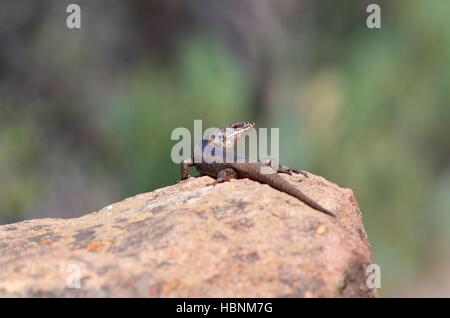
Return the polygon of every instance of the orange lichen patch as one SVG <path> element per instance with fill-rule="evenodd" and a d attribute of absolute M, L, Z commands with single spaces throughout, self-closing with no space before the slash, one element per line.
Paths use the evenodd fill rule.
<path fill-rule="evenodd" d="M 315 269 L 315 268 L 310 265 L 306 264 L 302 265 L 301 268 L 302 272 L 306 273 L 310 274 L 308 273 L 313 273 Z"/>
<path fill-rule="evenodd" d="M 49 238 L 48 239 L 44 239 L 39 242 L 42 244 L 46 244 L 48 245 L 56 241 L 56 239 L 52 238 L 54 239 Z"/>
<path fill-rule="evenodd" d="M 162 292 L 164 293 L 168 293 L 172 291 L 178 289 L 176 288 L 180 285 L 180 281 L 177 279 L 175 279 L 170 282 L 165 282 L 162 286 Z"/>
<path fill-rule="evenodd" d="M 339 216 L 340 221 L 341 220 L 345 220 L 348 219 L 348 213 L 347 211 L 343 211 Z"/>
<path fill-rule="evenodd" d="M 99 251 L 103 248 L 104 244 L 99 241 L 91 241 L 86 247 L 87 250 L 92 251 Z"/>

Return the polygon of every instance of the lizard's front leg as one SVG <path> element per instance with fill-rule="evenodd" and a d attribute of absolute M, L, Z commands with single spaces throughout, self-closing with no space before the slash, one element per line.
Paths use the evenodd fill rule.
<path fill-rule="evenodd" d="M 180 180 L 184 180 L 188 178 L 189 178 L 189 167 L 194 166 L 194 164 L 193 159 L 184 159 L 180 164 Z"/>

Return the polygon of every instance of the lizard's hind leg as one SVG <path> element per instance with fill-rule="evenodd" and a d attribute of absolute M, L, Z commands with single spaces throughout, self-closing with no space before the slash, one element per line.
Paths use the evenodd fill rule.
<path fill-rule="evenodd" d="M 301 174 L 306 177 L 308 177 L 308 175 L 304 172 L 300 170 L 286 166 L 282 165 L 278 165 L 277 173 L 285 173 L 291 175 L 294 173 L 297 174 Z M 263 161 L 263 163 L 268 166 L 272 167 L 272 160 L 269 158 Z"/>
<path fill-rule="evenodd" d="M 236 179 L 238 178 L 238 174 L 237 171 L 231 168 L 225 168 L 218 173 L 216 181 L 212 184 L 216 185 L 215 184 L 224 182 L 228 181 L 232 179 Z"/>
<path fill-rule="evenodd" d="M 300 170 L 293 168 L 292 168 L 285 166 L 280 165 L 277 172 L 280 173 L 285 173 L 291 175 L 294 173 L 297 174 L 301 174 L 306 177 L 308 177 L 308 175 L 304 172 Z"/>

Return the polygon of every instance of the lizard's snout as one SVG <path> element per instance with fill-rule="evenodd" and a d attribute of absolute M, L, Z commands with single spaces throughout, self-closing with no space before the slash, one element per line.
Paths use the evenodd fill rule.
<path fill-rule="evenodd" d="M 247 121 L 243 122 L 237 122 L 231 125 L 231 128 L 235 129 L 252 128 L 256 127 L 256 126 L 255 122 L 251 121 Z"/>

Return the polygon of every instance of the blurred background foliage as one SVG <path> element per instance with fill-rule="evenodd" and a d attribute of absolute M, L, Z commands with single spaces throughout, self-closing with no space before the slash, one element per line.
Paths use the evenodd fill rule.
<path fill-rule="evenodd" d="M 76 1 L 82 9 L 82 30 L 70 30 L 65 27 L 67 0 L 12 1 L 0 0 L 0 223 L 10 223 L 29 218 L 79 216 L 131 195 L 173 184 L 178 178 L 179 169 L 170 159 L 172 129 L 179 127 L 193 129 L 193 119 L 202 119 L 204 128 L 221 125 L 237 120 L 256 120 L 260 127 L 280 127 L 280 154 L 284 163 L 307 170 L 354 190 L 363 213 L 375 260 L 382 268 L 382 295 L 450 295 L 450 273 L 444 269 L 450 265 L 450 89 L 450 1 L 407 0 L 375 1 L 382 7 L 382 29 L 370 30 L 366 27 L 366 7 L 371 1 L 303 0 L 261 1 L 166 1 L 122 0 Z"/>

